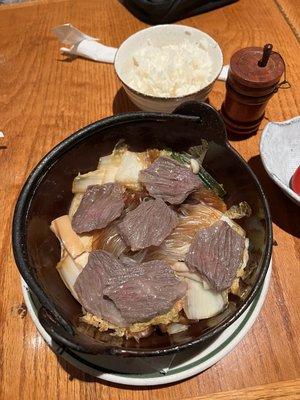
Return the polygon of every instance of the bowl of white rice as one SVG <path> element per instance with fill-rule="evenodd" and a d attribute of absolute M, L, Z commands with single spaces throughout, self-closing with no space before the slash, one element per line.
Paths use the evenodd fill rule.
<path fill-rule="evenodd" d="M 223 55 L 218 43 L 209 35 L 195 28 L 181 25 L 174 25 L 159 25 L 139 31 L 124 41 L 117 51 L 114 63 L 116 72 L 127 94 L 133 103 L 142 110 L 157 112 L 171 112 L 183 102 L 194 100 L 205 101 L 221 71 L 223 64 Z"/>

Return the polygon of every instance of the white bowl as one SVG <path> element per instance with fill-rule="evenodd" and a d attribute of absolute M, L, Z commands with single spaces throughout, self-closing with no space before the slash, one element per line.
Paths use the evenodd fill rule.
<path fill-rule="evenodd" d="M 178 106 L 184 102 L 193 100 L 202 101 L 206 100 L 213 86 L 221 71 L 223 64 L 223 57 L 222 52 L 217 42 L 207 34 L 197 29 L 186 26 L 169 24 L 171 25 L 159 25 L 139 31 L 131 36 L 121 44 L 116 54 L 114 62 L 115 69 L 118 76 L 122 83 L 127 94 L 133 103 L 142 110 L 146 111 L 163 112 L 171 112 Z M 161 46 L 173 44 L 177 44 L 184 40 L 193 43 L 199 42 L 205 39 L 207 44 L 208 51 L 213 63 L 210 75 L 209 84 L 201 88 L 196 92 L 178 97 L 157 97 L 135 91 L 128 83 L 128 72 L 132 67 L 132 55 L 140 48 L 144 47 L 149 38 L 154 46 Z"/>
<path fill-rule="evenodd" d="M 290 187 L 290 180 L 296 170 L 300 164 L 300 116 L 283 122 L 271 122 L 267 124 L 262 133 L 260 144 L 260 151 L 263 164 L 268 174 L 271 178 L 296 204 L 300 205 L 300 196 L 295 193 Z"/>

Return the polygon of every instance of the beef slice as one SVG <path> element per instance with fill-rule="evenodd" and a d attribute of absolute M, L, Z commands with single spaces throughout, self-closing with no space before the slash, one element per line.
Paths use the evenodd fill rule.
<path fill-rule="evenodd" d="M 133 323 L 148 321 L 156 316 L 164 314 L 170 310 L 175 304 L 179 300 L 185 295 L 186 289 L 186 284 L 177 278 L 172 269 L 163 261 L 152 261 L 144 263 L 122 263 L 115 257 L 106 251 L 98 250 L 92 252 L 89 257 L 88 263 L 78 277 L 75 283 L 74 288 L 83 307 L 89 312 L 95 315 L 119 326 L 127 326 Z"/>
<path fill-rule="evenodd" d="M 98 229 L 104 228 L 111 222 L 120 216 L 124 207 L 123 193 L 122 188 L 119 184 L 113 183 L 107 183 L 102 185 L 93 185 L 88 187 L 80 203 L 78 208 L 73 217 L 72 222 L 72 226 L 75 232 L 80 234 Z"/>
<path fill-rule="evenodd" d="M 187 167 L 168 157 L 160 157 L 154 161 L 147 169 L 140 171 L 139 176 L 139 181 L 143 183 L 151 196 L 158 199 L 162 199 L 171 204 L 181 204 L 187 197 L 191 193 L 202 186 L 201 180 Z"/>
<path fill-rule="evenodd" d="M 173 210 L 160 199 L 149 199 L 151 200 L 144 201 L 135 209 L 127 213 L 122 222 L 118 223 L 118 228 L 121 235 L 126 244 L 130 247 L 132 251 L 135 251 L 146 248 L 150 246 L 159 246 L 163 241 L 172 231 L 178 223 L 178 217 L 175 211 Z"/>
<path fill-rule="evenodd" d="M 198 271 L 201 276 L 217 291 L 222 291 L 230 287 L 236 275 L 238 269 L 241 264 L 245 245 L 245 239 L 234 230 L 224 221 L 218 221 L 209 227 L 198 231 L 193 240 L 186 256 L 185 261 L 191 271 Z"/>

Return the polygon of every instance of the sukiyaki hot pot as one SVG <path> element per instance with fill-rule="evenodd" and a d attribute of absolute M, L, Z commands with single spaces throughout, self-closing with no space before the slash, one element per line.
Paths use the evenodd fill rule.
<path fill-rule="evenodd" d="M 267 271 L 271 255 L 272 235 L 270 214 L 265 196 L 257 179 L 246 163 L 227 142 L 225 127 L 217 112 L 207 104 L 186 103 L 172 114 L 144 113 L 140 112 L 123 114 L 101 120 L 80 130 L 62 142 L 43 158 L 26 181 L 16 206 L 13 224 L 13 243 L 15 259 L 21 275 L 42 305 L 39 314 L 41 323 L 54 340 L 77 351 L 95 354 L 100 353 L 141 356 L 162 355 L 200 344 L 217 335 L 239 317 L 258 293 Z"/>

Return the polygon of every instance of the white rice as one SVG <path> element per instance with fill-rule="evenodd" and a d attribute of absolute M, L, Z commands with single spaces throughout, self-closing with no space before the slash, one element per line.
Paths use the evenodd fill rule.
<path fill-rule="evenodd" d="M 159 47 L 154 46 L 150 41 L 142 48 L 141 48 L 134 53 L 132 59 L 132 67 L 128 74 L 128 78 L 127 82 L 129 86 L 139 92 L 158 97 L 174 97 L 183 96 L 197 91 L 210 83 L 210 77 L 212 66 L 212 62 L 207 49 L 207 42 L 205 40 L 197 43 L 192 43 L 187 41 L 174 45 L 166 45 Z"/>

